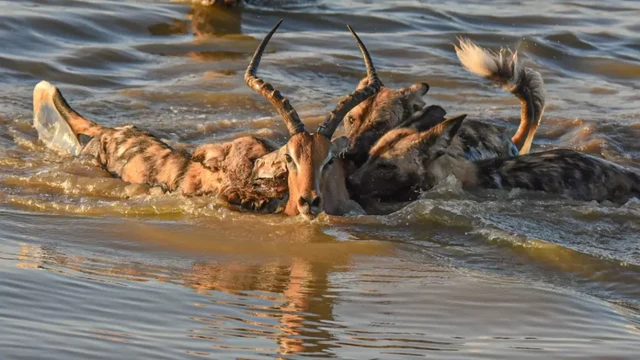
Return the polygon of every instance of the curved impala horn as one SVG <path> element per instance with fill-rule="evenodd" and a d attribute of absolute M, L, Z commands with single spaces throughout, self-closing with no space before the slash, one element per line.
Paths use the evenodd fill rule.
<path fill-rule="evenodd" d="M 283 20 L 280 20 L 266 36 L 261 42 L 256 50 L 252 59 L 245 73 L 245 81 L 248 86 L 268 100 L 277 110 L 284 120 L 290 135 L 293 135 L 304 131 L 304 125 L 300 119 L 296 111 L 285 97 L 277 90 L 273 88 L 270 84 L 265 82 L 256 75 L 263 53 L 269 41 L 280 25 Z"/>
<path fill-rule="evenodd" d="M 362 102 L 378 92 L 382 85 L 374 67 L 370 55 L 365 46 L 351 26 L 347 26 L 357 43 L 364 59 L 367 71 L 367 77 L 369 81 L 367 86 L 359 90 L 355 90 L 337 105 L 334 110 L 329 113 L 318 129 L 318 133 L 330 139 L 345 115 L 351 110 Z"/>

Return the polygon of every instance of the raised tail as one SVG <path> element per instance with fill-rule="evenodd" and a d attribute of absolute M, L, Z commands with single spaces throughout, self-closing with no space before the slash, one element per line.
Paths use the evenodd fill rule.
<path fill-rule="evenodd" d="M 79 155 L 82 149 L 78 136 L 82 134 L 88 136 L 93 137 L 99 134 L 103 131 L 103 127 L 83 117 L 70 107 L 58 89 L 51 84 L 45 81 L 41 81 L 34 89 L 33 96 L 34 118 L 34 126 L 38 132 L 39 137 L 47 146 L 66 151 L 73 155 Z"/>
<path fill-rule="evenodd" d="M 537 71 L 524 67 L 519 63 L 517 53 L 506 49 L 502 49 L 496 53 L 478 46 L 468 39 L 459 38 L 459 47 L 455 46 L 456 53 L 463 66 L 469 71 L 477 75 L 488 79 L 498 84 L 505 90 L 514 94 L 521 101 L 521 121 L 518 129 L 512 140 L 519 150 L 519 154 L 527 154 L 529 150 L 544 111 L 545 103 L 545 93 L 543 79 Z"/>

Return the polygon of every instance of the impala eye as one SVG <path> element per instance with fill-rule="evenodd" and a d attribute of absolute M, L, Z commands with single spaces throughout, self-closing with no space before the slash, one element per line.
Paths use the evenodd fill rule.
<path fill-rule="evenodd" d="M 348 115 L 347 120 L 349 124 L 353 124 L 355 119 L 354 118 L 353 116 L 349 116 Z"/>
<path fill-rule="evenodd" d="M 329 167 L 330 166 L 334 163 L 335 157 L 330 157 L 332 158 L 328 161 L 327 162 L 325 165 L 325 167 Z"/>
<path fill-rule="evenodd" d="M 292 157 L 288 154 L 285 154 L 285 158 L 287 162 L 288 163 L 292 163 L 293 161 Z"/>

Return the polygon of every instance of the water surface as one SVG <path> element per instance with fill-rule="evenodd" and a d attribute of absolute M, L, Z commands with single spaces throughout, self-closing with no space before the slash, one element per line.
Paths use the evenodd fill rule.
<path fill-rule="evenodd" d="M 259 40 L 279 18 L 286 19 L 264 58 L 259 73 L 289 97 L 309 128 L 315 128 L 340 97 L 350 92 L 364 75 L 362 60 L 344 24 L 351 24 L 366 42 L 385 85 L 399 88 L 422 80 L 432 85 L 426 101 L 442 105 L 451 114 L 464 113 L 516 131 L 519 113 L 518 101 L 461 69 L 451 45 L 462 34 L 493 50 L 505 45 L 518 50 L 526 63 L 541 72 L 547 85 L 548 105 L 533 151 L 566 146 L 634 168 L 640 167 L 640 27 L 638 2 L 544 1 L 530 3 L 507 0 L 480 4 L 470 1 L 262 1 L 233 14 L 186 3 L 163 1 L 0 1 L 0 199 L 0 359 L 230 358 L 319 357 L 356 358 L 585 358 L 634 359 L 640 349 L 640 200 L 622 206 L 580 202 L 518 191 L 467 194 L 454 182 L 443 184 L 410 207 L 390 216 L 347 218 L 322 217 L 311 225 L 298 219 L 234 213 L 205 198 L 151 197 L 94 167 L 89 161 L 54 154 L 40 143 L 31 124 L 33 86 L 42 79 L 59 86 L 73 107 L 104 125 L 134 124 L 155 133 L 173 146 L 186 148 L 252 133 L 278 140 L 285 140 L 285 128 L 268 103 L 247 88 L 241 76 Z"/>

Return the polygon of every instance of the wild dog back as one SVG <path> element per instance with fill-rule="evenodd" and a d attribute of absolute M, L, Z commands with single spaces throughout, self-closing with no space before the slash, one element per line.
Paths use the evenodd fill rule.
<path fill-rule="evenodd" d="M 507 190 L 517 188 L 555 193 L 574 199 L 588 201 L 610 201 L 622 204 L 631 198 L 640 196 L 640 175 L 632 171 L 611 162 L 574 151 L 561 149 L 518 156 L 472 161 L 448 153 L 452 140 L 461 127 L 464 116 L 447 120 L 430 130 L 420 132 L 410 128 L 396 129 L 386 134 L 372 149 L 366 163 L 348 178 L 348 185 L 354 192 L 378 198 L 384 201 L 403 201 L 416 199 L 420 191 L 429 190 L 436 184 L 453 174 L 466 189 L 489 188 Z"/>
<path fill-rule="evenodd" d="M 501 158 L 481 160 L 474 163 L 476 186 L 482 188 L 508 189 L 519 188 L 561 194 L 573 199 L 589 201 L 595 200 L 599 202 L 607 200 L 617 203 L 624 203 L 634 197 L 640 198 L 640 175 L 613 163 L 568 149 L 558 149 L 511 158 Z"/>
<path fill-rule="evenodd" d="M 127 126 L 112 128 L 104 127 L 85 118 L 72 109 L 56 87 L 46 82 L 40 82 L 34 90 L 34 110 L 46 105 L 55 108 L 60 120 L 68 124 L 74 136 L 85 135 L 92 138 L 82 150 L 82 154 L 91 156 L 98 165 L 109 171 L 113 175 L 133 184 L 145 184 L 162 187 L 165 191 L 176 192 L 188 196 L 194 196 L 210 194 L 218 195 L 224 200 L 255 210 L 261 209 L 267 203 L 276 203 L 287 194 L 284 186 L 267 188 L 256 186 L 252 183 L 254 173 L 253 164 L 255 160 L 274 151 L 276 146 L 251 136 L 243 137 L 227 143 L 204 145 L 195 149 L 193 158 L 187 151 L 174 149 L 150 133 L 132 126 Z M 282 178 L 277 171 L 272 171 L 274 178 L 282 182 Z"/>
<path fill-rule="evenodd" d="M 119 177 L 130 183 L 146 183 L 150 185 L 159 185 L 169 191 L 174 191 L 178 189 L 187 171 L 192 164 L 190 155 L 184 151 L 177 151 L 159 140 L 153 135 L 134 126 L 126 126 L 115 128 L 103 128 L 101 132 L 92 138 L 81 153 L 94 157 L 98 163 L 115 176 Z"/>

